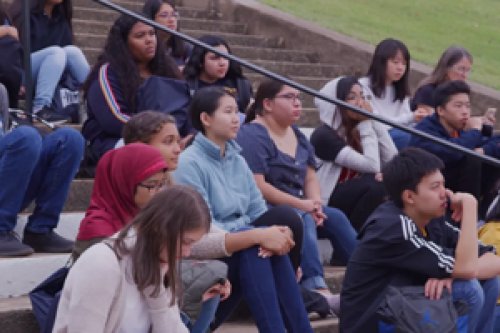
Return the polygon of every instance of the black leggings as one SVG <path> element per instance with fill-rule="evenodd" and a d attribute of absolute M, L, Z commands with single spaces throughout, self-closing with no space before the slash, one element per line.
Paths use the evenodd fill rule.
<path fill-rule="evenodd" d="M 268 211 L 255 220 L 252 224 L 257 227 L 266 227 L 276 225 L 283 226 L 287 226 L 292 230 L 294 238 L 295 245 L 288 254 L 295 272 L 301 263 L 301 252 L 303 237 L 303 229 L 302 220 L 296 211 L 290 207 L 282 205 L 279 206 L 271 207 Z"/>
<path fill-rule="evenodd" d="M 328 206 L 337 208 L 341 210 L 346 214 L 355 230 L 359 232 L 366 220 L 376 207 L 384 201 L 386 194 L 383 184 L 375 179 L 373 174 L 365 174 L 360 177 L 354 178 L 347 181 L 336 186 L 328 202 Z"/>

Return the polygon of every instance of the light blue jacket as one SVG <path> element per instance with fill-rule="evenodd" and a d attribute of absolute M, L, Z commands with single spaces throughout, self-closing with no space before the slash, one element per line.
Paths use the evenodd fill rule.
<path fill-rule="evenodd" d="M 249 227 L 254 220 L 267 211 L 266 205 L 261 193 L 256 184 L 252 173 L 245 160 L 239 153 L 241 149 L 237 143 L 232 140 L 226 143 L 225 155 L 221 156 L 220 147 L 205 137 L 202 133 L 198 133 L 192 145 L 187 148 L 180 156 L 178 167 L 174 174 L 174 180 L 178 183 L 192 186 L 202 194 L 210 209 L 213 222 L 219 227 L 227 231 L 234 231 L 244 227 Z"/>

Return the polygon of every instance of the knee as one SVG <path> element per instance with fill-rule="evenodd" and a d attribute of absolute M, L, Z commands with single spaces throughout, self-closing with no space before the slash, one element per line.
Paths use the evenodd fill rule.
<path fill-rule="evenodd" d="M 303 230 L 302 224 L 302 220 L 299 214 L 292 208 L 288 206 L 284 205 L 280 205 L 272 208 L 276 215 L 276 219 L 279 220 L 281 225 L 285 225 L 289 227 L 293 230 Z"/>
<path fill-rule="evenodd" d="M 65 155 L 80 160 L 83 156 L 85 142 L 83 136 L 77 131 L 71 128 L 59 128 L 49 136 L 52 137 L 60 143 L 61 150 L 63 150 Z"/>
<path fill-rule="evenodd" d="M 461 280 L 455 281 L 451 290 L 455 289 L 455 294 L 456 298 L 464 300 L 469 306 L 471 308 L 481 309 L 484 303 L 485 298 L 483 290 L 478 280 L 476 278 L 471 280 Z"/>
<path fill-rule="evenodd" d="M 66 62 L 66 53 L 62 47 L 56 46 L 51 46 L 47 48 L 47 57 L 48 57 L 55 62 L 65 64 Z"/>
<path fill-rule="evenodd" d="M 40 135 L 37 130 L 32 127 L 26 126 L 21 126 L 16 128 L 4 138 L 7 140 L 10 140 L 9 146 L 16 151 L 18 155 L 28 156 L 33 159 L 37 161 L 41 151 L 42 143 L 42 139 Z"/>

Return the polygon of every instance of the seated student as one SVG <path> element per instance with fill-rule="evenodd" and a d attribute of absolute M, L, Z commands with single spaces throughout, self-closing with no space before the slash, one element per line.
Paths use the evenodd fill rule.
<path fill-rule="evenodd" d="M 225 231 L 225 254 L 230 256 L 223 260 L 229 265 L 228 277 L 233 287 L 232 295 L 228 300 L 220 305 L 216 315 L 214 329 L 230 315 L 242 297 L 246 300 L 258 328 L 261 333 L 302 332 L 312 332 L 295 277 L 300 258 L 300 246 L 291 249 L 302 241 L 302 230 L 300 218 L 294 211 L 284 206 L 275 207 L 268 210 L 245 161 L 239 154 L 240 148 L 234 140 L 240 126 L 238 108 L 234 97 L 220 87 L 207 87 L 199 90 L 194 96 L 190 109 L 193 126 L 199 131 L 192 144 L 181 154 L 178 167 L 174 174 L 174 180 L 179 183 L 192 186 L 200 192 L 210 208 L 212 219 L 212 224 Z M 291 260 L 285 255 L 290 252 Z"/>
<path fill-rule="evenodd" d="M 477 202 L 472 195 L 465 193 L 453 193 L 445 188 L 445 182 L 440 170 L 444 165 L 437 157 L 420 149 L 408 148 L 395 157 L 383 168 L 383 181 L 391 200 L 379 206 L 368 219 L 359 235 L 359 242 L 347 267 L 342 289 L 340 328 L 343 332 L 356 333 L 377 332 L 378 319 L 376 312 L 389 285 L 399 286 L 412 285 L 425 286 L 425 295 L 431 299 L 439 299 L 444 288 L 451 292 L 453 300 L 466 301 L 468 308 L 468 332 L 492 333 L 493 313 L 498 292 L 497 276 L 500 272 L 500 259 L 492 252 L 492 248 L 479 245 L 477 237 Z M 445 215 L 447 208 L 451 209 L 453 220 L 460 221 L 460 230 Z"/>
<path fill-rule="evenodd" d="M 136 333 L 157 332 L 188 332 L 181 319 L 176 299 L 179 289 L 179 283 L 177 271 L 178 260 L 189 255 L 191 246 L 208 231 L 210 223 L 210 212 L 202 197 L 194 190 L 184 186 L 173 186 L 151 199 L 120 233 L 105 243 L 94 245 L 83 254 L 70 270 L 62 291 L 53 333 L 72 332 L 132 332 Z"/>
<path fill-rule="evenodd" d="M 19 40 L 19 34 L 17 29 L 11 24 L 11 20 L 1 4 L 0 5 L 0 52 L 2 55 L 2 60 L 0 63 L 0 82 L 6 89 L 8 93 L 8 106 L 17 109 L 19 94 L 23 92 L 22 83 L 23 68 L 21 63 L 23 56 L 22 46 Z"/>
<path fill-rule="evenodd" d="M 164 25 L 168 28 L 179 32 L 179 13 L 176 9 L 175 1 L 169 0 L 146 0 L 143 9 L 143 13 L 149 18 L 156 21 L 158 23 Z M 164 43 L 166 52 L 174 59 L 180 70 L 183 69 L 192 52 L 192 45 L 175 36 L 172 36 L 168 33 L 161 31 L 158 35 L 159 42 Z"/>
<path fill-rule="evenodd" d="M 398 40 L 389 38 L 382 41 L 376 46 L 367 75 L 359 80 L 364 90 L 365 94 L 370 100 L 374 113 L 379 114 L 399 124 L 406 125 L 410 125 L 419 121 L 428 114 L 419 109 L 415 112 L 411 112 L 409 104 L 409 88 L 410 54 L 405 44 Z M 411 135 L 404 131 L 386 126 L 397 148 L 402 149 L 408 145 Z"/>
<path fill-rule="evenodd" d="M 72 181 L 77 171 L 83 154 L 84 142 L 80 134 L 75 130 L 68 128 L 61 128 L 42 138 L 36 129 L 22 125 L 0 138 L 0 256 L 22 256 L 37 252 L 47 252 L 62 253 L 71 252 L 73 242 L 61 237 L 52 230 L 56 227 Z M 17 220 L 17 214 L 28 206 L 33 200 L 37 204 L 26 225 L 22 242 L 17 237 L 14 231 Z"/>
<path fill-rule="evenodd" d="M 236 98 L 238 108 L 241 113 L 245 113 L 246 109 L 249 104 L 253 94 L 251 84 L 244 76 L 241 68 L 239 64 L 232 62 L 201 47 L 195 46 L 192 53 L 183 71 L 184 76 L 191 88 L 192 94 L 204 87 L 211 86 L 221 86 Z M 227 42 L 222 37 L 206 35 L 199 38 L 200 41 L 211 46 L 220 51 L 231 54 L 231 50 Z"/>
<path fill-rule="evenodd" d="M 167 164 L 160 151 L 156 148 L 140 143 L 133 143 L 106 153 L 98 164 L 91 201 L 85 217 L 81 222 L 79 231 L 73 252 L 73 259 L 75 260 L 92 245 L 100 242 L 126 227 L 136 215 L 138 211 L 142 208 L 167 185 L 169 178 L 167 174 Z M 202 327 L 205 332 L 212 320 L 219 301 L 207 301 L 216 295 L 228 293 L 230 286 L 226 284 L 213 286 L 202 292 L 205 301 L 199 313 L 201 318 L 207 318 L 207 322 L 199 321 L 195 322 L 195 328 Z M 196 258 L 205 258 L 212 255 L 210 241 L 206 241 L 199 246 L 201 254 Z M 152 112 L 166 117 L 170 117 L 160 113 Z"/>
<path fill-rule="evenodd" d="M 465 48 L 457 46 L 451 46 L 444 51 L 430 76 L 422 80 L 411 101 L 411 106 L 412 110 L 420 109 L 430 114 L 434 113 L 437 106 L 434 101 L 434 92 L 439 85 L 448 81 L 466 81 L 472 69 L 473 57 Z M 482 120 L 485 126 L 483 128 L 483 134 L 490 135 L 496 122 L 495 115 L 486 113 Z"/>
<path fill-rule="evenodd" d="M 157 44 L 155 31 L 152 27 L 127 16 L 122 16 L 114 22 L 109 33 L 103 53 L 99 58 L 87 80 L 84 87 L 87 108 L 88 118 L 83 127 L 82 132 L 89 143 L 90 150 L 96 161 L 107 151 L 115 147 L 121 136 L 123 126 L 133 114 L 138 112 L 137 107 L 138 103 L 137 96 L 140 86 L 144 84 L 146 80 L 154 76 L 169 78 L 182 78 L 176 66 L 165 55 L 162 44 Z M 183 135 L 187 135 L 190 129 L 186 127 Z"/>
<path fill-rule="evenodd" d="M 435 89 L 434 100 L 436 106 L 436 114 L 426 118 L 416 126 L 417 129 L 462 146 L 493 157 L 500 158 L 500 137 L 496 136 L 490 138 L 485 141 L 482 134 L 484 124 L 481 117 L 471 117 L 470 110 L 470 87 L 463 81 L 447 81 Z M 421 148 L 433 153 L 441 158 L 445 164 L 443 172 L 448 186 L 455 191 L 464 191 L 472 194 L 479 200 L 482 196 L 486 196 L 482 203 L 481 212 L 484 212 L 491 199 L 495 196 L 497 189 L 493 187 L 500 176 L 500 172 L 495 168 L 485 164 L 481 165 L 481 161 L 466 156 L 462 153 L 413 135 L 410 145 Z"/>
<path fill-rule="evenodd" d="M 153 111 L 145 111 L 135 115 L 124 125 L 123 132 L 124 144 L 139 142 L 153 146 L 159 150 L 168 166 L 168 171 L 173 171 L 177 169 L 178 160 L 181 152 L 181 139 L 176 124 L 175 119 L 170 115 Z M 168 182 L 171 182 L 170 177 Z"/>
<path fill-rule="evenodd" d="M 302 107 L 299 92 L 295 89 L 273 80 L 266 80 L 261 83 L 257 91 L 255 101 L 249 110 L 246 121 L 238 135 L 237 141 L 242 147 L 242 154 L 253 173 L 256 183 L 269 205 L 287 205 L 294 208 L 302 218 L 304 227 L 303 259 L 301 263 L 303 275 L 301 283 L 306 288 L 318 291 L 331 298 L 331 294 L 324 279 L 317 242 L 317 230 L 331 241 L 336 257 L 346 264 L 355 246 L 356 233 L 347 218 L 340 210 L 322 205 L 319 185 L 315 171 L 316 165 L 313 148 L 305 136 L 294 124 L 300 117 Z"/>
<path fill-rule="evenodd" d="M 384 126 L 379 122 L 371 120 L 361 115 L 316 98 L 315 103 L 318 108 L 322 125 L 315 129 L 311 136 L 310 140 L 320 161 L 317 173 L 321 191 L 321 197 L 323 204 L 341 209 L 347 216 L 355 229 L 359 230 L 373 210 L 384 200 L 385 190 L 381 181 L 381 167 L 397 153 L 395 146 Z M 371 112 L 371 106 L 366 100 L 361 86 L 355 77 L 341 77 L 327 83 L 321 92 L 354 106 Z"/>
<path fill-rule="evenodd" d="M 31 57 L 32 75 L 36 84 L 33 105 L 33 112 L 46 121 L 60 123 L 68 120 L 66 116 L 55 113 L 51 106 L 56 87 L 66 70 L 75 81 L 82 85 L 89 73 L 89 65 L 82 51 L 73 44 L 72 13 L 73 9 L 71 0 L 32 0 L 30 8 L 30 29 Z M 23 5 L 26 1 L 14 1 L 10 10 L 13 21 L 22 37 L 24 34 L 24 20 Z"/>

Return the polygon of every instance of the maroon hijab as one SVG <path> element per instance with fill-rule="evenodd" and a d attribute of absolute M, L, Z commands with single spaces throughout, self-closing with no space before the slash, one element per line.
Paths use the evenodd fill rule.
<path fill-rule="evenodd" d="M 134 201 L 135 191 L 138 184 L 156 173 L 168 168 L 159 150 L 151 146 L 140 143 L 133 143 L 120 148 L 109 151 L 101 158 L 97 166 L 93 190 L 90 203 L 85 216 L 81 223 L 77 240 L 89 240 L 94 238 L 109 237 L 124 227 L 136 215 L 139 210 Z"/>

